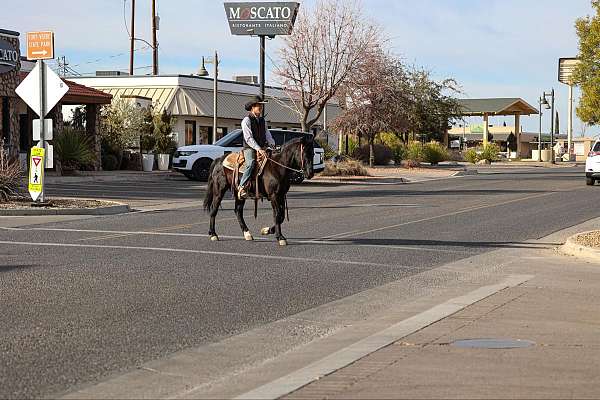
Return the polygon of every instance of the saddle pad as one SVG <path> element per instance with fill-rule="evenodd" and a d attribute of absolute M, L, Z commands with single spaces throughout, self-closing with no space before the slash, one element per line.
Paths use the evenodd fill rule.
<path fill-rule="evenodd" d="M 245 162 L 244 158 L 243 153 L 232 153 L 228 155 L 227 155 L 223 162 L 223 167 L 230 170 L 235 170 L 235 168 L 239 165 L 237 164 L 241 164 L 239 168 L 239 172 L 242 173 L 245 171 Z"/>

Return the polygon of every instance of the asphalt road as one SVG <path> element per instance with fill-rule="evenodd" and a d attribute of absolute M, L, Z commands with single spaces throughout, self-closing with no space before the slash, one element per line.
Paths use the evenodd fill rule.
<path fill-rule="evenodd" d="M 528 246 L 524 241 L 541 237 L 600 215 L 597 205 L 600 187 L 586 187 L 580 168 L 514 171 L 404 185 L 320 186 L 312 185 L 295 187 L 290 197 L 291 221 L 283 226 L 291 245 L 280 249 L 272 239 L 244 242 L 229 201 L 225 202 L 216 227 L 223 240 L 213 244 L 206 239 L 207 217 L 199 208 L 137 213 L 0 230 L 0 398 L 53 396 L 81 384 L 88 384 L 184 348 L 214 342 L 231 335 L 449 262 L 496 249 Z M 144 200 L 144 190 L 157 198 L 171 199 L 174 192 L 195 199 L 202 194 L 202 185 L 184 180 L 175 182 L 133 182 L 87 187 L 98 192 L 63 191 L 59 194 L 89 197 L 91 192 L 107 198 L 126 196 Z M 263 203 L 256 222 L 248 205 L 247 219 L 253 232 L 272 223 L 270 205 Z"/>

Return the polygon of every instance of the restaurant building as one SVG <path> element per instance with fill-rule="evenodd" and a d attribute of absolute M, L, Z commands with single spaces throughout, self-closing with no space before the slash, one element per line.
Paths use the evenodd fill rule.
<path fill-rule="evenodd" d="M 19 132 L 19 122 L 18 107 L 20 101 L 15 92 L 16 88 L 20 82 L 19 73 L 21 65 L 20 58 L 20 52 L 19 33 L 8 30 L 0 29 L 0 136 L 0 140 L 3 141 L 4 147 L 10 150 L 12 156 L 16 156 L 18 152 Z"/>
<path fill-rule="evenodd" d="M 27 106 L 25 102 L 17 96 L 15 90 L 36 64 L 20 56 L 20 34 L 15 31 L 0 29 L 0 138 L 11 156 L 15 157 L 19 156 L 23 163 L 27 158 L 29 149 L 37 144 L 33 141 L 33 120 L 38 118 L 37 114 Z M 64 126 L 63 111 L 63 106 L 84 106 L 86 115 L 85 122 L 85 134 L 91 137 L 97 159 L 94 169 L 100 169 L 100 142 L 99 131 L 101 106 L 111 103 L 112 95 L 90 88 L 69 80 L 63 79 L 69 88 L 68 92 L 46 117 L 53 119 L 53 130 L 56 134 L 61 132 Z"/>
<path fill-rule="evenodd" d="M 210 144 L 212 140 L 213 120 L 213 79 L 191 75 L 138 76 L 119 75 L 117 76 L 73 77 L 73 81 L 112 95 L 114 99 L 123 98 L 143 105 L 149 101 L 157 112 L 168 111 L 175 117 L 176 121 L 173 131 L 179 146 L 199 144 Z M 241 120 L 248 114 L 243 105 L 259 93 L 259 86 L 255 84 L 235 81 L 219 80 L 217 139 L 231 131 L 241 127 Z M 266 87 L 266 96 L 269 102 L 266 106 L 266 119 L 270 128 L 300 130 L 299 118 L 284 90 L 276 87 Z M 326 118 L 332 120 L 340 114 L 340 106 L 333 102 L 327 105 L 327 111 L 312 128 L 313 133 L 317 134 L 321 132 Z M 333 138 L 332 143 L 338 143 Z"/>

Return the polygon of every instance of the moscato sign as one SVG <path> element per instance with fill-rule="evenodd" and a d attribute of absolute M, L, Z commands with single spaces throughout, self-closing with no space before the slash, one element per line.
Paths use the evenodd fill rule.
<path fill-rule="evenodd" d="M 17 67 L 19 60 L 19 53 L 12 44 L 5 40 L 0 39 L 0 74 L 12 71 Z"/>
<path fill-rule="evenodd" d="M 296 18 L 300 4 L 296 2 L 246 2 L 242 3 L 226 3 L 224 4 L 232 35 L 247 35 L 266 36 L 287 35 L 291 34 Z"/>

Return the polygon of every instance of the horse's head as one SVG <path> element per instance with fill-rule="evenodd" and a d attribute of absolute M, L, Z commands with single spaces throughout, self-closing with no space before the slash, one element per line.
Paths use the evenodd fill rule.
<path fill-rule="evenodd" d="M 303 171 L 306 178 L 311 179 L 314 175 L 313 163 L 314 157 L 314 138 L 310 135 L 303 135 L 300 141 L 300 150 L 301 158 L 300 167 Z"/>

